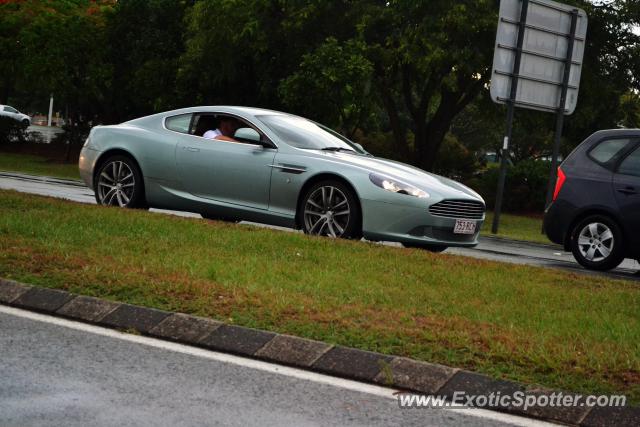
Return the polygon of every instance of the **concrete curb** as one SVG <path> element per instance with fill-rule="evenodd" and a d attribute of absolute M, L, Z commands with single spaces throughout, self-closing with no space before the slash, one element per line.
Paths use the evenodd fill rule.
<path fill-rule="evenodd" d="M 514 382 L 494 379 L 484 375 L 430 363 L 340 346 L 333 346 L 322 342 L 232 325 L 180 313 L 173 313 L 85 296 L 78 296 L 65 291 L 36 287 L 0 278 L 0 304 L 8 305 L 83 322 L 137 333 L 221 352 L 225 352 L 350 379 L 382 385 L 408 392 L 452 397 L 454 392 L 462 392 L 468 395 L 511 394 L 517 391 L 525 391 L 530 394 L 547 395 L 561 392 L 557 390 L 536 389 Z M 526 410 L 520 407 L 508 406 L 491 409 L 516 415 L 574 425 L 597 427 L 640 425 L 640 407 L 609 408 L 567 407 L 537 407 Z"/>

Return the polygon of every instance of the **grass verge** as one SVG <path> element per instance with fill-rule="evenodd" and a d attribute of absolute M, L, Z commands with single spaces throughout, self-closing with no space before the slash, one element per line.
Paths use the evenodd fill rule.
<path fill-rule="evenodd" d="M 36 175 L 42 175 L 67 179 L 80 179 L 77 162 L 71 163 L 66 163 L 41 156 L 27 154 L 0 152 L 0 171 L 25 173 Z"/>
<path fill-rule="evenodd" d="M 542 225 L 542 215 L 537 216 L 533 215 L 523 215 L 501 214 L 499 232 L 496 236 L 511 239 L 547 244 L 552 244 L 545 235 L 541 233 Z M 488 236 L 495 236 L 491 232 L 493 217 L 493 212 L 487 212 L 486 219 L 481 230 L 481 235 Z"/>
<path fill-rule="evenodd" d="M 86 205 L 0 190 L 0 276 L 42 286 L 129 303 L 211 317 L 222 321 L 459 367 L 499 377 L 584 393 L 626 393 L 633 402 L 640 402 L 640 291 L 637 284 L 561 272 L 358 242 L 330 240 L 259 228 Z"/>

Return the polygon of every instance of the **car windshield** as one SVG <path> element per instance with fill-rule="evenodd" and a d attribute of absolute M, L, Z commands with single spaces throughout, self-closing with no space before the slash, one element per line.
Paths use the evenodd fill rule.
<path fill-rule="evenodd" d="M 301 117 L 284 115 L 259 115 L 258 118 L 281 139 L 288 144 L 301 149 L 307 149 L 331 151 L 341 151 L 362 154 L 369 154 L 354 143 L 338 133 L 322 125 Z"/>

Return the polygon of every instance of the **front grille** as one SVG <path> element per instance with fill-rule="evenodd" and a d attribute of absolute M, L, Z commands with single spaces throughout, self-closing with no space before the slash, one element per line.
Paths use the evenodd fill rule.
<path fill-rule="evenodd" d="M 485 207 L 484 204 L 478 201 L 458 200 L 444 200 L 429 207 L 429 212 L 435 216 L 460 219 L 482 219 L 485 211 Z"/>

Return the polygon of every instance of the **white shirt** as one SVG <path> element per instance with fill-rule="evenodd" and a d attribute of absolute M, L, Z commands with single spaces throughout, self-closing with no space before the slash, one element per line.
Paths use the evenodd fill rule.
<path fill-rule="evenodd" d="M 222 133 L 220 130 L 216 129 L 214 130 L 210 130 L 204 133 L 203 136 L 205 138 L 210 139 L 214 139 L 218 136 L 222 135 Z"/>

